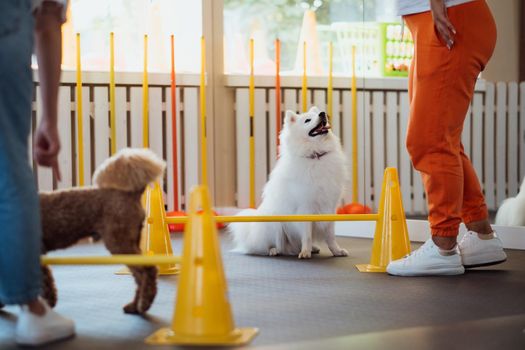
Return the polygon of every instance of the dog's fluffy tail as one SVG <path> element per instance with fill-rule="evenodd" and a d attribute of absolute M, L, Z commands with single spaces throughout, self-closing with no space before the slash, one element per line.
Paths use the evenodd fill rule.
<path fill-rule="evenodd" d="M 130 192 L 140 192 L 144 190 L 147 185 L 161 177 L 166 167 L 166 163 L 153 152 L 147 149 L 137 149 L 127 148 L 121 150 L 111 157 L 105 160 L 96 170 L 93 176 L 93 182 L 97 187 L 107 189 L 115 189 Z"/>
<path fill-rule="evenodd" d="M 232 251 L 247 254 L 268 255 L 270 248 L 276 247 L 278 238 L 280 231 L 280 223 L 276 222 L 237 222 L 228 225 L 228 229 L 231 235 L 234 245 L 234 247 Z M 239 216 L 249 216 L 260 215 L 260 213 L 255 209 L 246 209 L 237 214 Z"/>

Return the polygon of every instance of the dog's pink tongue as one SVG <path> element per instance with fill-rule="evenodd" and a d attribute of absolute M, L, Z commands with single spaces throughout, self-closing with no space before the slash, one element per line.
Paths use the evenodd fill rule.
<path fill-rule="evenodd" d="M 320 129 L 323 131 L 325 131 L 331 129 L 331 126 L 327 124 L 327 125 L 324 126 Z"/>

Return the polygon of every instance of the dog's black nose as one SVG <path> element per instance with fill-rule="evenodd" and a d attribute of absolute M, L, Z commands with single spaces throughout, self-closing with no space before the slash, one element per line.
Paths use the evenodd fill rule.
<path fill-rule="evenodd" d="M 326 124 L 327 122 L 327 116 L 325 112 L 321 112 L 319 113 L 319 117 L 320 117 L 323 124 Z"/>

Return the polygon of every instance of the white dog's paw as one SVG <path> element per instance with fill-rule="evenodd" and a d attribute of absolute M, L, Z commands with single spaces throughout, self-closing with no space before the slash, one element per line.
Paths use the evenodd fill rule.
<path fill-rule="evenodd" d="M 278 252 L 276 248 L 274 247 L 273 247 L 269 249 L 268 254 L 270 256 L 274 256 L 278 255 Z"/>
<path fill-rule="evenodd" d="M 310 259 L 311 257 L 311 251 L 309 250 L 303 250 L 299 253 L 298 258 L 301 259 Z"/>
<path fill-rule="evenodd" d="M 312 254 L 319 254 L 320 252 L 320 248 L 316 246 L 312 246 L 312 251 L 311 249 Z"/>
<path fill-rule="evenodd" d="M 333 255 L 337 257 L 345 257 L 349 255 L 348 251 L 346 249 L 342 248 L 341 248 L 338 250 L 332 251 Z"/>

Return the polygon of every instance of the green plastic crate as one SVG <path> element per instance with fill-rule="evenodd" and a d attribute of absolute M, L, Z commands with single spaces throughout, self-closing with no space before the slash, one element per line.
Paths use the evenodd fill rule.
<path fill-rule="evenodd" d="M 402 23 L 380 23 L 381 49 L 381 55 L 380 59 L 382 70 L 382 75 L 389 77 L 404 77 L 408 76 L 409 66 L 413 56 L 414 44 L 409 31 L 406 27 L 402 30 Z"/>

